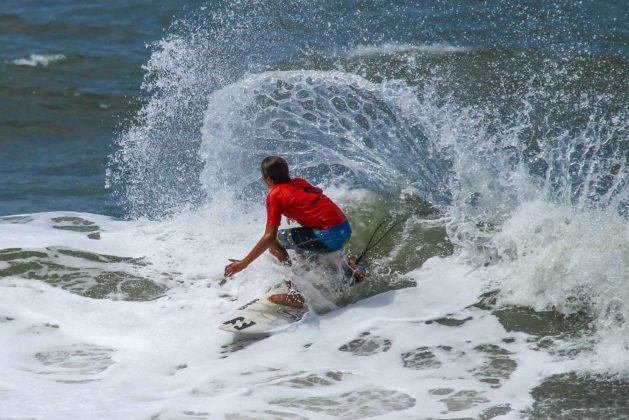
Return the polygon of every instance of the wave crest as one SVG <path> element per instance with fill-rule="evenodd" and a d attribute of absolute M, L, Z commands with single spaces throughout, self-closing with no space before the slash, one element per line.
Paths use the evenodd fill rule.
<path fill-rule="evenodd" d="M 447 175 L 442 159 L 433 152 L 431 140 L 426 136 L 422 122 L 409 113 L 409 102 L 417 103 L 418 98 L 412 89 L 400 82 L 377 84 L 368 81 L 357 75 L 340 72 L 293 71 L 289 72 L 271 72 L 251 76 L 212 94 L 204 120 L 202 156 L 206 163 L 203 179 L 209 192 L 218 185 L 229 185 L 237 190 L 246 190 L 257 179 L 259 163 L 265 155 L 279 154 L 287 158 L 295 175 L 307 177 L 317 183 L 340 184 L 350 187 L 361 187 L 389 190 L 403 184 L 414 186 L 425 198 L 439 205 L 445 205 L 447 201 L 446 179 Z"/>

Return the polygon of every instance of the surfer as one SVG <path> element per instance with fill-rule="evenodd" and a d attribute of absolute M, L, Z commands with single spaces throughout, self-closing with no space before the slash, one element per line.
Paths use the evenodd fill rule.
<path fill-rule="evenodd" d="M 338 251 L 348 242 L 352 232 L 348 219 L 340 208 L 318 188 L 315 187 L 302 178 L 290 178 L 288 164 L 284 158 L 276 156 L 269 156 L 262 160 L 261 167 L 262 180 L 270 190 L 266 198 L 267 214 L 266 228 L 263 235 L 249 253 L 242 259 L 229 259 L 230 263 L 225 267 L 224 274 L 227 278 L 243 270 L 267 250 L 282 263 L 290 265 L 290 258 L 286 249 L 324 253 Z M 297 293 L 274 296 L 269 299 L 275 303 L 291 306 L 303 305 L 303 297 Z M 289 223 L 296 221 L 301 227 L 279 230 L 282 215 L 286 217 Z M 296 299 L 301 302 L 290 302 L 289 298 Z"/>

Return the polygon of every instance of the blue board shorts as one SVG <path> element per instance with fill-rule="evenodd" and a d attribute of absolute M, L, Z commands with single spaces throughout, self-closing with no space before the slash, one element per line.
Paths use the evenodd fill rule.
<path fill-rule="evenodd" d="M 333 252 L 342 249 L 350 238 L 352 233 L 349 221 L 346 220 L 342 223 L 327 229 L 320 229 L 303 227 L 279 230 L 277 239 L 281 246 L 286 249 L 321 252 L 322 253 Z"/>

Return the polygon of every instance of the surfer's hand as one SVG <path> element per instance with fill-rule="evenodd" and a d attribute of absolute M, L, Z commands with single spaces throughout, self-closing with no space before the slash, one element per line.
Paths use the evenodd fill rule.
<path fill-rule="evenodd" d="M 240 260 L 232 259 L 228 260 L 232 262 L 226 266 L 224 271 L 224 275 L 225 277 L 229 277 L 241 271 L 247 267 L 247 265 L 244 261 Z"/>

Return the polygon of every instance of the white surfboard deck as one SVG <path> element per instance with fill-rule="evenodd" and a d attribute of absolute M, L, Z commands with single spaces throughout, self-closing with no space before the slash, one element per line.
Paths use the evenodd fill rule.
<path fill-rule="evenodd" d="M 219 324 L 219 329 L 233 333 L 244 334 L 260 334 L 272 332 L 280 327 L 288 325 L 301 320 L 309 310 L 307 306 L 301 309 L 276 304 L 267 300 L 268 296 L 283 292 L 277 289 L 273 290 L 248 302 L 226 316 L 223 321 Z"/>
<path fill-rule="evenodd" d="M 267 298 L 274 294 L 289 292 L 289 286 L 283 281 L 274 286 L 270 291 L 246 303 L 237 309 L 229 313 L 219 325 L 219 329 L 230 332 L 240 334 L 262 334 L 274 332 L 280 330 L 284 327 L 301 320 L 309 312 L 309 308 L 305 305 L 303 309 L 294 308 L 289 306 L 280 305 L 270 302 Z M 348 274 L 348 279 L 351 279 L 351 270 Z"/>

